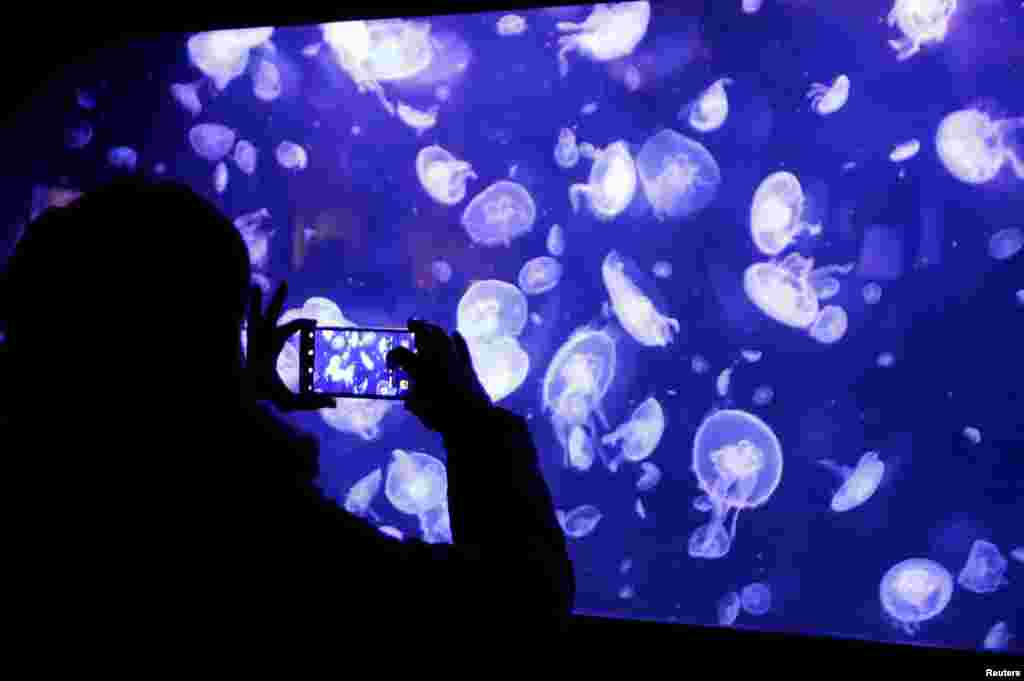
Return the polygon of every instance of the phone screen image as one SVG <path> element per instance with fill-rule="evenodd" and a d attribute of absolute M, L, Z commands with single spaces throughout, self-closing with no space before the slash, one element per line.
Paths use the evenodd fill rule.
<path fill-rule="evenodd" d="M 364 329 L 333 327 L 319 327 L 310 333 L 303 344 L 303 389 L 317 394 L 383 399 L 402 399 L 409 393 L 410 383 L 408 375 L 400 369 L 390 370 L 386 362 L 387 355 L 394 348 L 402 346 L 415 351 L 414 333 L 404 329 Z"/>

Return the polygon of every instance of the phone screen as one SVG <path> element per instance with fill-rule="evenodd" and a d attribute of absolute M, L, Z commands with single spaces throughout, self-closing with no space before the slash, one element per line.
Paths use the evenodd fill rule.
<path fill-rule="evenodd" d="M 334 327 L 318 327 L 303 337 L 301 353 L 302 359 L 301 375 L 303 391 L 333 396 L 345 396 L 378 399 L 402 399 L 409 393 L 410 383 L 408 375 L 400 369 L 390 370 L 387 366 L 386 359 L 389 352 L 396 347 L 403 346 L 415 352 L 415 335 L 407 329 L 369 329 Z"/>

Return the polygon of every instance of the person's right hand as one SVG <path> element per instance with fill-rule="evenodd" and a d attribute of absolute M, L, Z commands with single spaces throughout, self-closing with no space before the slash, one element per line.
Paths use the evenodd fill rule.
<path fill-rule="evenodd" d="M 412 318 L 407 325 L 415 335 L 417 353 L 399 346 L 390 351 L 386 359 L 390 369 L 404 369 L 411 379 L 410 391 L 405 400 L 407 409 L 414 414 L 430 429 L 445 434 L 452 432 L 453 428 L 466 426 L 465 420 L 476 410 L 489 408 L 492 404 L 474 369 L 466 341 L 456 330 L 450 338 L 440 327 Z"/>

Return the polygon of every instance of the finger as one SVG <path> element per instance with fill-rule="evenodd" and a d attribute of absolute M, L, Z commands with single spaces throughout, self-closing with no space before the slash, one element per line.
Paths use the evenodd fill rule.
<path fill-rule="evenodd" d="M 419 359 L 416 354 L 412 352 L 408 349 L 400 346 L 393 349 L 387 355 L 386 360 L 388 368 L 392 370 L 397 369 L 403 369 L 415 382 L 420 368 Z"/>
<path fill-rule="evenodd" d="M 281 315 L 287 295 L 287 283 L 283 280 L 279 285 L 273 296 L 267 310 L 266 317 L 269 324 L 275 324 Z"/>
<path fill-rule="evenodd" d="M 316 319 L 301 318 L 292 320 L 283 325 L 276 327 L 275 335 L 279 335 L 288 338 L 297 333 L 310 330 L 316 328 Z"/>
<path fill-rule="evenodd" d="M 249 318 L 250 322 L 253 326 L 258 326 L 261 319 L 262 305 L 262 290 L 257 286 L 252 286 L 250 294 Z"/>

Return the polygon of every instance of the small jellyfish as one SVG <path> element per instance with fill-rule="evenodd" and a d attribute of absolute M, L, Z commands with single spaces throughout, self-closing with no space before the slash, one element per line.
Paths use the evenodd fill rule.
<path fill-rule="evenodd" d="M 525 188 L 520 184 L 506 180 L 500 180 L 482 191 L 469 202 L 463 212 L 461 220 L 462 225 L 473 242 L 485 246 L 510 245 L 512 240 L 530 231 L 535 221 L 537 211 L 533 198 Z"/>
<path fill-rule="evenodd" d="M 247 175 L 251 175 L 255 172 L 258 156 L 258 149 L 250 142 L 246 140 L 239 140 L 235 147 L 233 157 L 234 161 L 241 171 Z"/>
<path fill-rule="evenodd" d="M 577 539 L 585 537 L 592 533 L 602 519 L 603 515 L 599 509 L 592 505 L 582 505 L 564 514 L 563 530 L 567 536 Z"/>
<path fill-rule="evenodd" d="M 299 145 L 289 141 L 283 141 L 277 147 L 275 153 L 276 160 L 281 167 L 286 169 L 299 171 L 305 169 L 308 164 L 308 155 L 305 149 Z"/>
<path fill-rule="evenodd" d="M 546 244 L 549 254 L 554 257 L 560 257 L 565 253 L 566 242 L 563 229 L 557 224 L 551 227 L 548 235 Z"/>
<path fill-rule="evenodd" d="M 664 279 L 670 278 L 672 274 L 672 264 L 666 261 L 657 261 L 652 268 L 652 272 L 656 277 Z"/>
<path fill-rule="evenodd" d="M 1011 557 L 1019 562 L 1024 563 L 1024 546 L 1014 548 L 1011 552 Z"/>
<path fill-rule="evenodd" d="M 213 177 L 213 184 L 216 192 L 219 194 L 223 193 L 226 189 L 228 185 L 229 177 L 227 165 L 222 161 L 215 166 Z"/>
<path fill-rule="evenodd" d="M 803 215 L 805 204 L 805 196 L 798 178 L 792 174 L 784 171 L 779 171 L 768 176 L 762 181 L 755 193 L 751 206 L 750 223 L 753 240 L 759 251 L 766 255 L 777 256 L 790 245 L 798 235 L 804 232 L 814 235 L 821 233 L 821 226 L 804 222 Z"/>
<path fill-rule="evenodd" d="M 392 505 L 402 513 L 418 516 L 445 504 L 447 500 L 447 475 L 443 463 L 437 459 L 424 453 L 395 449 L 392 454 L 392 459 L 388 466 L 385 487 L 385 494 Z"/>
<path fill-rule="evenodd" d="M 272 36 L 274 30 L 271 26 L 247 29 L 210 31 L 195 34 L 188 41 L 187 45 L 190 61 L 205 75 L 210 78 L 218 90 L 224 90 L 230 82 L 244 73 L 248 64 L 251 49 L 267 42 Z"/>
<path fill-rule="evenodd" d="M 431 272 L 433 277 L 440 283 L 446 283 L 451 279 L 453 272 L 451 265 L 447 262 L 443 260 L 436 260 L 431 265 Z"/>
<path fill-rule="evenodd" d="M 645 507 L 642 501 L 642 499 L 638 498 L 635 503 L 635 507 L 634 508 L 635 512 L 640 519 L 645 520 L 647 516 Z"/>
<path fill-rule="evenodd" d="M 110 165 L 115 168 L 129 171 L 133 171 L 137 167 L 138 156 L 137 152 L 129 147 L 122 146 L 109 149 L 107 156 L 107 160 Z"/>
<path fill-rule="evenodd" d="M 919 558 L 911 558 L 898 563 L 886 572 L 880 583 L 880 599 L 885 612 L 909 635 L 915 634 L 920 627 L 920 623 L 933 618 L 942 612 L 950 601 L 953 590 L 953 577 L 942 565 L 930 560 Z"/>
<path fill-rule="evenodd" d="M 483 387 L 494 403 L 499 402 L 519 388 L 527 377 L 530 367 L 529 355 L 522 348 L 516 338 L 505 336 L 487 339 L 466 338 L 473 365 Z"/>
<path fill-rule="evenodd" d="M 1000 260 L 1007 260 L 1018 254 L 1024 247 L 1024 231 L 1020 228 L 1008 228 L 997 231 L 989 238 L 988 249 L 989 254 L 993 259 Z"/>
<path fill-rule="evenodd" d="M 970 591 L 981 594 L 994 592 L 1010 582 L 1004 577 L 1008 562 L 995 545 L 987 541 L 978 539 L 973 543 L 967 561 L 958 576 L 958 585 Z"/>
<path fill-rule="evenodd" d="M 65 145 L 72 149 L 79 149 L 83 148 L 89 144 L 93 138 L 94 132 L 92 127 L 87 121 L 81 121 L 76 124 L 68 128 L 65 132 Z"/>
<path fill-rule="evenodd" d="M 742 350 L 741 355 L 746 362 L 751 363 L 755 363 L 759 361 L 763 356 L 762 351 L 756 350 Z"/>
<path fill-rule="evenodd" d="M 646 492 L 651 490 L 658 485 L 662 477 L 661 469 L 655 464 L 644 460 L 641 464 L 642 476 L 638 479 L 636 487 L 638 492 Z"/>
<path fill-rule="evenodd" d="M 880 285 L 874 282 L 868 282 L 862 289 L 862 296 L 865 303 L 869 305 L 875 305 L 881 300 L 882 294 L 882 289 Z"/>
<path fill-rule="evenodd" d="M 95 97 L 87 91 L 79 89 L 76 93 L 76 98 L 79 106 L 86 110 L 91 110 L 95 108 L 96 104 Z"/>
<path fill-rule="evenodd" d="M 650 137 L 641 148 L 636 162 L 643 190 L 658 220 L 687 218 L 701 211 L 709 205 L 715 197 L 722 180 L 722 175 L 718 163 L 703 145 L 671 129 L 665 129 Z"/>
<path fill-rule="evenodd" d="M 153 173 L 158 176 L 166 173 L 167 167 L 165 163 L 159 162 L 154 165 L 153 169 Z"/>
<path fill-rule="evenodd" d="M 582 197 L 588 197 L 592 215 L 602 220 L 610 220 L 622 213 L 632 200 L 637 189 L 637 170 L 627 144 L 620 140 L 597 152 L 590 172 L 587 184 L 572 184 L 569 189 L 569 199 L 574 213 L 579 212 Z"/>
<path fill-rule="evenodd" d="M 716 380 L 716 392 L 718 396 L 723 398 L 727 396 L 731 385 L 731 380 L 734 367 L 730 366 L 722 370 Z"/>
<path fill-rule="evenodd" d="M 530 314 L 530 320 L 533 324 L 538 326 L 543 323 L 543 319 L 539 314 L 534 312 Z"/>
<path fill-rule="evenodd" d="M 741 590 L 740 597 L 741 606 L 744 612 L 756 616 L 760 616 L 765 614 L 770 610 L 771 604 L 771 590 L 765 583 L 755 582 L 746 586 Z"/>
<path fill-rule="evenodd" d="M 713 507 L 712 501 L 708 495 L 704 494 L 695 497 L 692 501 L 693 508 L 699 512 L 710 512 Z"/>
<path fill-rule="evenodd" d="M 981 431 L 977 428 L 968 426 L 964 428 L 963 433 L 964 437 L 973 445 L 976 445 L 980 443 L 982 438 Z"/>
<path fill-rule="evenodd" d="M 623 81 L 626 88 L 629 92 L 635 92 L 640 88 L 643 82 L 642 74 L 637 66 L 633 65 L 629 65 L 626 69 L 623 75 Z"/>
<path fill-rule="evenodd" d="M 710 364 L 702 355 L 694 355 L 691 359 L 691 370 L 698 375 L 706 373 L 710 368 Z"/>
<path fill-rule="evenodd" d="M 354 484 L 347 493 L 344 503 L 345 510 L 357 516 L 369 516 L 375 521 L 379 519 L 370 507 L 374 499 L 377 495 L 382 485 L 383 475 L 381 469 L 377 468 Z"/>
<path fill-rule="evenodd" d="M 399 541 L 403 540 L 404 536 L 402 532 L 396 528 L 392 526 L 382 526 L 378 528 L 380 532 Z"/>
<path fill-rule="evenodd" d="M 488 340 L 503 336 L 516 337 L 520 335 L 525 327 L 528 316 L 528 305 L 526 297 L 515 285 L 499 280 L 482 280 L 472 284 L 457 304 L 457 329 L 468 340 Z"/>
<path fill-rule="evenodd" d="M 253 92 L 256 98 L 266 102 L 270 102 L 280 97 L 282 90 L 282 83 L 280 71 L 274 63 L 267 59 L 261 59 L 253 74 Z"/>
<path fill-rule="evenodd" d="M 451 153 L 439 146 L 433 145 L 424 148 L 418 152 L 416 159 L 416 172 L 421 185 L 431 198 L 442 205 L 456 205 L 465 197 L 467 181 L 478 177 L 469 163 L 455 158 Z"/>
<path fill-rule="evenodd" d="M 247 247 L 253 268 L 261 269 L 266 266 L 269 256 L 269 241 L 275 232 L 271 229 L 265 228 L 264 223 L 271 217 L 268 209 L 264 208 L 259 210 L 244 214 L 235 219 L 233 224 L 241 235 Z"/>
<path fill-rule="evenodd" d="M 756 388 L 752 397 L 752 401 L 755 405 L 763 407 L 771 403 L 774 397 L 774 392 L 771 386 L 764 385 Z"/>
<path fill-rule="evenodd" d="M 823 307 L 808 329 L 809 336 L 818 342 L 824 344 L 833 344 L 844 337 L 848 328 L 848 316 L 843 308 L 835 305 L 830 305 Z"/>
<path fill-rule="evenodd" d="M 619 321 L 632 338 L 641 344 L 650 347 L 665 346 L 672 342 L 675 334 L 679 332 L 682 327 L 677 319 L 665 316 L 657 310 L 649 295 L 639 285 L 644 283 L 642 273 L 632 260 L 613 250 L 607 255 L 602 264 L 602 277 L 611 300 L 611 305 Z"/>
<path fill-rule="evenodd" d="M 896 0 L 894 5 L 887 18 L 888 25 L 898 27 L 903 34 L 902 38 L 889 41 L 889 45 L 897 52 L 897 60 L 902 61 L 908 59 L 919 51 L 924 44 L 942 42 L 948 30 L 949 21 L 957 6 L 957 0 Z"/>
<path fill-rule="evenodd" d="M 720 128 L 724 123 L 728 115 L 729 107 L 725 86 L 733 84 L 732 78 L 721 78 L 710 85 L 690 106 L 683 109 L 679 114 L 680 119 L 686 119 L 691 127 L 698 132 L 711 132 Z"/>
<path fill-rule="evenodd" d="M 939 125 L 936 135 L 936 145 L 939 156 L 947 170 L 957 179 L 968 184 L 980 185 L 992 181 L 1008 161 L 1018 177 L 1024 178 L 1024 162 L 1012 143 L 1013 131 L 1024 127 L 1024 117 L 995 121 L 988 115 L 975 109 L 966 109 L 953 112 L 945 117 Z"/>
<path fill-rule="evenodd" d="M 889 352 L 882 352 L 878 357 L 876 361 L 877 366 L 884 368 L 888 368 L 892 366 L 895 362 L 895 358 L 893 354 Z"/>
<path fill-rule="evenodd" d="M 1013 638 L 1006 621 L 999 621 L 992 626 L 987 633 L 983 643 L 984 650 L 999 651 L 1005 651 L 1009 646 L 1010 639 Z"/>
<path fill-rule="evenodd" d="M 561 128 L 554 152 L 554 157 L 557 165 L 564 169 L 569 169 L 575 167 L 579 160 L 580 154 L 576 142 L 575 134 L 571 128 Z"/>
<path fill-rule="evenodd" d="M 590 437 L 585 428 L 581 425 L 574 425 L 569 433 L 568 440 L 568 465 L 575 470 L 583 472 L 589 471 L 593 464 L 595 456 L 594 447 Z"/>
<path fill-rule="evenodd" d="M 754 14 L 758 12 L 763 4 L 763 0 L 742 0 L 742 11 L 746 14 Z"/>
<path fill-rule="evenodd" d="M 518 286 L 527 295 L 538 295 L 549 291 L 557 286 L 561 279 L 563 272 L 563 267 L 558 261 L 549 256 L 540 256 L 530 260 L 524 264 L 518 275 Z"/>
<path fill-rule="evenodd" d="M 620 588 L 618 594 L 619 598 L 624 600 L 628 600 L 633 598 L 635 594 L 635 588 L 631 585 L 625 585 Z"/>
<path fill-rule="evenodd" d="M 440 109 L 435 105 L 426 110 L 422 110 L 414 108 L 404 103 L 399 102 L 396 111 L 399 119 L 406 125 L 414 130 L 417 136 L 421 136 L 426 131 L 436 126 L 438 114 Z"/>
<path fill-rule="evenodd" d="M 203 81 L 199 80 L 191 83 L 175 83 L 170 86 L 170 93 L 174 100 L 187 112 L 194 116 L 198 116 L 202 110 L 202 104 L 199 98 L 198 92 L 199 88 Z"/>
<path fill-rule="evenodd" d="M 498 34 L 502 36 L 507 36 L 520 35 L 525 32 L 527 26 L 526 21 L 522 16 L 514 14 L 508 14 L 501 17 L 496 24 Z"/>
<path fill-rule="evenodd" d="M 1024 289 L 1020 289 L 1015 292 L 1015 297 L 1017 301 L 1020 305 L 1024 306 Z"/>
<path fill-rule="evenodd" d="M 598 106 L 597 102 L 588 102 L 582 106 L 580 111 L 581 115 L 590 115 L 594 113 L 598 110 Z"/>
<path fill-rule="evenodd" d="M 734 591 L 729 591 L 716 602 L 717 618 L 719 626 L 731 626 L 737 620 L 741 607 L 741 600 L 739 594 Z"/>
<path fill-rule="evenodd" d="M 640 462 L 652 455 L 664 433 L 666 424 L 664 411 L 659 402 L 653 397 L 648 397 L 633 412 L 630 419 L 613 431 L 602 437 L 602 444 L 615 445 L 621 443 L 621 454 L 609 462 L 609 469 L 615 473 L 622 460 Z"/>
<path fill-rule="evenodd" d="M 809 283 L 814 290 L 815 294 L 820 301 L 828 300 L 838 294 L 841 288 L 840 282 L 835 277 L 829 276 L 815 276 L 815 272 L 811 272 L 809 276 Z"/>
<path fill-rule="evenodd" d="M 896 146 L 890 153 L 889 158 L 891 162 L 898 163 L 911 159 L 919 153 L 921 146 L 920 141 L 916 139 L 912 139 Z"/>
<path fill-rule="evenodd" d="M 840 465 L 829 459 L 821 459 L 818 463 L 830 470 L 841 480 L 841 486 L 831 499 L 831 509 L 836 512 L 845 512 L 862 505 L 876 492 L 882 480 L 886 465 L 878 457 L 878 453 L 874 451 L 868 451 L 862 456 L 855 468 Z"/>
<path fill-rule="evenodd" d="M 630 572 L 633 565 L 633 561 L 629 558 L 625 558 L 620 562 L 619 573 L 624 575 Z"/>
<path fill-rule="evenodd" d="M 219 162 L 230 152 L 236 141 L 236 132 L 224 125 L 213 123 L 202 123 L 191 128 L 188 135 L 191 146 L 197 155 L 213 163 Z"/>
<path fill-rule="evenodd" d="M 831 84 L 813 83 L 806 96 L 811 100 L 812 109 L 820 115 L 825 116 L 837 112 L 847 103 L 850 92 L 850 79 L 844 74 L 840 74 Z"/>
<path fill-rule="evenodd" d="M 795 252 L 778 264 L 772 262 L 756 263 L 748 267 L 744 274 L 744 289 L 747 296 L 761 311 L 774 320 L 794 328 L 805 329 L 811 326 L 819 316 L 819 302 L 808 280 L 808 274 L 814 262 Z"/>
<path fill-rule="evenodd" d="M 560 32 L 569 34 L 560 37 L 558 41 L 559 48 L 558 57 L 560 73 L 563 78 L 568 74 L 568 54 L 574 51 L 585 57 L 594 61 L 604 62 L 622 58 L 631 54 L 647 32 L 651 11 L 649 1 L 595 5 L 591 14 L 583 23 L 559 22 L 555 25 Z"/>

